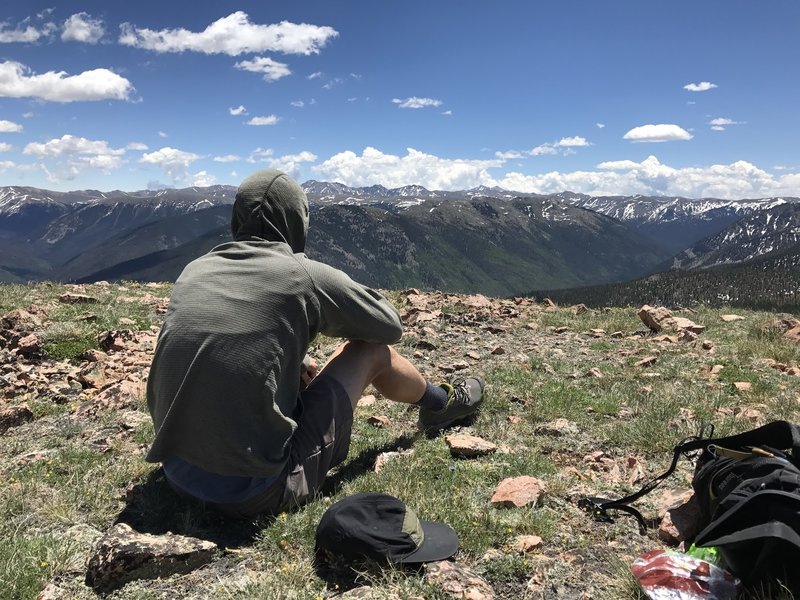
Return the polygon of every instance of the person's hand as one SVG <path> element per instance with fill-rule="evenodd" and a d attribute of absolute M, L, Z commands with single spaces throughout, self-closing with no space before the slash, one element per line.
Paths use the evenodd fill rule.
<path fill-rule="evenodd" d="M 301 380 L 304 385 L 308 386 L 317 374 L 318 366 L 316 361 L 313 357 L 307 356 L 302 365 L 301 370 Z"/>

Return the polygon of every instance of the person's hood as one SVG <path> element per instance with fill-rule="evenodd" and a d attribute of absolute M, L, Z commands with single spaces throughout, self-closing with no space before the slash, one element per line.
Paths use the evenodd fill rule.
<path fill-rule="evenodd" d="M 296 182 L 283 172 L 271 169 L 267 169 L 252 174 L 242 182 L 237 191 L 232 216 L 231 229 L 234 240 L 240 240 L 253 237 L 269 241 L 286 242 L 295 254 L 304 251 L 309 221 L 309 212 L 306 194 Z"/>

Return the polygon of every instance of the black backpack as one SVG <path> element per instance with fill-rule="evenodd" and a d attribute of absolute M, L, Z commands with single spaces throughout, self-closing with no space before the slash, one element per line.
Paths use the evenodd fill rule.
<path fill-rule="evenodd" d="M 747 432 L 722 438 L 713 438 L 713 429 L 696 437 L 685 440 L 675 447 L 672 463 L 668 471 L 650 481 L 637 492 L 618 500 L 599 498 L 585 498 L 579 503 L 601 521 L 612 521 L 608 510 L 622 510 L 636 517 L 643 534 L 649 524 L 630 503 L 650 492 L 673 472 L 681 455 L 699 451 L 692 484 L 703 518 L 703 528 L 693 541 L 697 546 L 718 548 L 730 571 L 747 585 L 760 584 L 769 586 L 778 580 L 793 592 L 800 591 L 800 427 L 785 421 L 777 421 Z"/>

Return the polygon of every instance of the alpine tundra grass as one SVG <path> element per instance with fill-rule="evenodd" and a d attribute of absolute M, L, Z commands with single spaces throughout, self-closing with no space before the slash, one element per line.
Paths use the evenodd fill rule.
<path fill-rule="evenodd" d="M 774 313 L 698 307 L 684 315 L 707 328 L 694 342 L 680 342 L 648 332 L 632 307 L 579 311 L 572 307 L 548 307 L 529 299 L 514 301 L 407 291 L 387 293 L 409 323 L 398 348 L 434 382 L 475 373 L 486 379 L 486 401 L 474 422 L 432 439 L 416 431 L 417 409 L 386 401 L 375 392 L 357 408 L 349 459 L 332 473 L 321 495 L 298 511 L 246 522 L 230 521 L 174 495 L 159 468 L 142 459 L 153 437 L 142 386 L 133 385 L 143 381 L 170 286 L 126 283 L 76 287 L 50 284 L 0 286 L 0 317 L 18 308 L 36 317 L 32 332 L 41 340 L 41 355 L 21 359 L 11 347 L 0 348 L 3 411 L 26 404 L 32 415 L 0 434 L 0 599 L 35 598 L 48 583 L 70 598 L 98 597 L 84 582 L 87 561 L 98 538 L 116 522 L 126 522 L 138 531 L 157 534 L 171 532 L 214 541 L 220 549 L 214 562 L 188 574 L 128 583 L 105 597 L 116 600 L 173 597 L 202 598 L 331 598 L 355 586 L 371 586 L 370 598 L 451 598 L 445 589 L 420 570 L 404 571 L 367 562 L 350 567 L 316 561 L 313 532 L 329 504 L 355 492 L 378 491 L 398 496 L 426 520 L 447 522 L 458 533 L 461 544 L 455 560 L 492 586 L 496 598 L 642 598 L 628 566 L 640 553 L 663 545 L 653 531 L 642 537 L 634 521 L 621 516 L 612 523 L 596 523 L 576 505 L 582 495 L 622 497 L 667 468 L 674 444 L 712 421 L 719 436 L 778 419 L 800 421 L 800 376 L 788 374 L 800 366 L 800 345 L 785 338 Z M 500 480 L 521 475 L 536 477 L 547 485 L 543 500 L 534 506 L 498 509 L 489 501 Z M 446 442 L 447 433 L 467 433 L 495 443 L 496 452 L 474 459 L 454 458 Z M 100 348 L 103 336 L 122 329 L 130 333 L 92 364 L 85 351 Z M 684 460 L 663 489 L 688 490 L 693 465 Z M 311 347 L 320 364 L 339 341 L 319 337 Z M 661 488 L 636 504 L 646 515 L 655 517 Z M 535 534 L 542 542 L 526 554 L 516 549 L 518 537 Z M 65 293 L 82 294 L 94 299 L 81 304 L 58 300 Z M 741 598 L 766 598 L 768 593 L 750 589 Z M 109 395 L 121 381 L 130 386 L 126 394 Z M 744 319 L 725 323 L 719 316 L 734 312 Z"/>

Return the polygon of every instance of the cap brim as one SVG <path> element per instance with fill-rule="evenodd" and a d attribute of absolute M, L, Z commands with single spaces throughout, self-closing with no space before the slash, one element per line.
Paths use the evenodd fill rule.
<path fill-rule="evenodd" d="M 425 521 L 420 521 L 424 534 L 424 541 L 415 551 L 403 557 L 393 560 L 397 564 L 412 564 L 444 560 L 454 555 L 458 548 L 458 537 L 454 530 L 444 523 Z"/>

